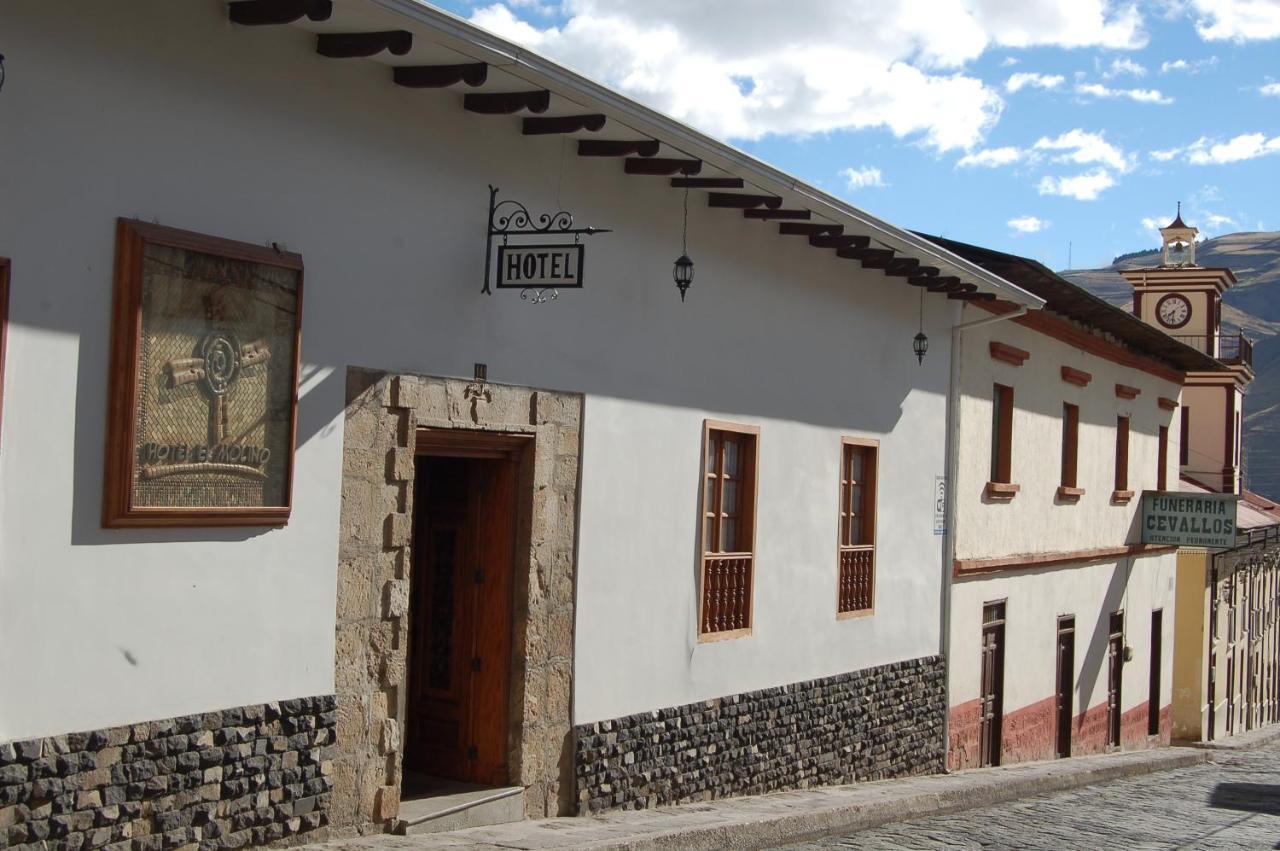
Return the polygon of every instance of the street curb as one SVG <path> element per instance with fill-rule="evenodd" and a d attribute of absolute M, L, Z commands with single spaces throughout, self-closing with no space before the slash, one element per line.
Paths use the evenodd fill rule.
<path fill-rule="evenodd" d="M 1176 742 L 1177 746 L 1209 751 L 1237 751 L 1248 750 L 1272 742 L 1280 737 L 1280 725 L 1269 725 L 1252 731 L 1236 734 L 1227 739 L 1212 741 Z"/>
<path fill-rule="evenodd" d="M 979 769 L 915 780 L 937 780 L 936 785 L 956 787 L 893 796 L 891 792 L 880 800 L 834 804 L 827 809 L 791 815 L 767 816 L 719 825 L 679 828 L 635 838 L 587 842 L 562 847 L 647 851 L 651 849 L 707 849 L 763 849 L 859 831 L 894 822 L 955 813 L 1036 795 L 1209 762 L 1212 754 L 1202 749 L 1168 749 L 1141 759 L 1123 759 L 1128 753 L 1098 759 L 1099 764 L 1084 766 L 1061 762 L 1022 764 L 1005 768 Z M 895 781 L 861 785 L 890 787 Z M 1061 771 L 1043 771 L 1048 766 L 1062 766 Z"/>

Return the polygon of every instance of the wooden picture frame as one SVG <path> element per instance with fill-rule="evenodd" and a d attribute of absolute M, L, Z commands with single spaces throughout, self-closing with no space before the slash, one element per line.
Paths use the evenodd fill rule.
<path fill-rule="evenodd" d="M 104 527 L 285 526 L 290 516 L 296 435 L 303 276 L 301 255 L 124 218 L 117 221 L 103 518 Z"/>
<path fill-rule="evenodd" d="M 0 256 L 0 431 L 2 431 L 5 366 L 5 356 L 7 344 L 10 268 L 10 259 Z"/>

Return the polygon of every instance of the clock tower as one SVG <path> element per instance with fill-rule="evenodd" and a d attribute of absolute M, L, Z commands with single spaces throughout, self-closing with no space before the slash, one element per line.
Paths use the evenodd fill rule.
<path fill-rule="evenodd" d="M 1161 263 L 1157 266 L 1124 268 L 1118 271 L 1134 287 L 1133 314 L 1147 323 L 1228 366 L 1227 371 L 1187 373 L 1182 399 L 1180 465 L 1182 476 L 1218 492 L 1240 492 L 1242 406 L 1245 387 L 1253 380 L 1252 344 L 1241 332 L 1222 334 L 1222 295 L 1237 281 L 1229 268 L 1197 266 L 1195 255 L 1198 230 L 1182 221 L 1179 204 L 1177 216 L 1162 229 Z"/>

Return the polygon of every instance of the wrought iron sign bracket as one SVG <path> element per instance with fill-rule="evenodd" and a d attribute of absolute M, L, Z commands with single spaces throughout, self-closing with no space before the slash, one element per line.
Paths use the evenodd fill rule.
<path fill-rule="evenodd" d="M 492 294 L 491 282 L 495 276 L 494 261 L 497 254 L 496 282 L 492 285 L 500 289 L 520 289 L 522 299 L 534 304 L 541 304 L 557 298 L 561 288 L 583 288 L 585 249 L 580 237 L 611 232 L 609 228 L 575 227 L 572 213 L 562 210 L 533 216 L 524 204 L 510 199 L 498 200 L 498 188 L 490 185 L 483 294 Z M 572 243 L 556 239 L 573 236 Z M 495 239 L 499 243 L 495 252 Z"/>

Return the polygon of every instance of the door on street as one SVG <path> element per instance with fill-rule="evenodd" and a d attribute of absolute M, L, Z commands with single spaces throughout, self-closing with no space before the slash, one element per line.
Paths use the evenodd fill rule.
<path fill-rule="evenodd" d="M 1075 620 L 1073 616 L 1063 616 L 1058 618 L 1056 650 L 1057 681 L 1056 696 L 1056 755 L 1060 758 L 1070 757 L 1071 753 L 1071 725 L 1073 717 Z"/>
<path fill-rule="evenodd" d="M 1001 746 L 1001 731 L 1003 716 L 1003 683 L 1005 616 L 1005 601 L 985 604 L 983 614 L 981 672 L 980 760 L 981 766 L 995 766 L 1000 764 Z"/>
<path fill-rule="evenodd" d="M 1124 657 L 1123 612 L 1113 612 L 1110 617 L 1110 630 L 1108 648 L 1108 695 L 1107 706 L 1108 728 L 1108 744 L 1113 747 L 1119 747 L 1121 738 L 1122 676 Z"/>

